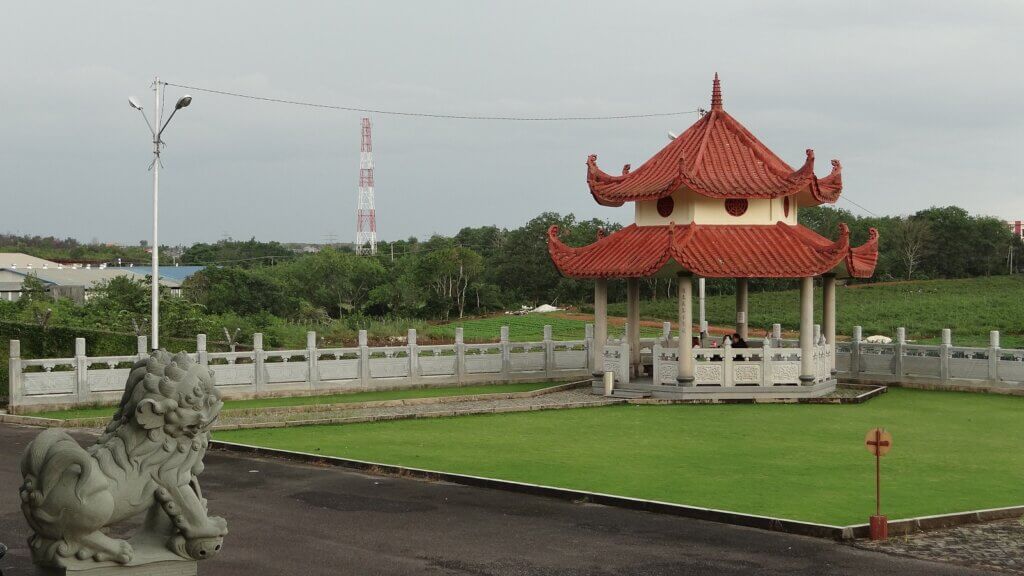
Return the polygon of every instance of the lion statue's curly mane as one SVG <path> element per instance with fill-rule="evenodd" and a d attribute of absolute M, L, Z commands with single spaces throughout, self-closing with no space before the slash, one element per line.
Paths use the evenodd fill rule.
<path fill-rule="evenodd" d="M 148 510 L 145 525 L 131 542 L 145 534 L 147 543 L 158 535 L 167 550 L 182 558 L 203 559 L 219 551 L 227 527 L 223 519 L 209 516 L 198 482 L 210 436 L 209 429 L 223 406 L 212 371 L 196 363 L 186 353 L 173 354 L 160 350 L 134 364 L 117 410 L 97 442 L 86 450 L 62 429 L 47 429 L 29 444 L 21 464 L 24 482 L 21 488 L 22 509 L 34 533 L 28 540 L 36 563 L 53 566 L 67 566 L 69 562 L 109 562 L 123 564 L 134 563 L 138 551 L 128 542 L 107 537 L 102 528 Z"/>

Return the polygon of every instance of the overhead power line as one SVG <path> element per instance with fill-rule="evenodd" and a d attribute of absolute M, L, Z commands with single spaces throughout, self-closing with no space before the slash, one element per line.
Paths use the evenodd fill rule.
<path fill-rule="evenodd" d="M 678 111 L 597 116 L 539 116 L 538 117 L 460 114 L 447 114 L 367 108 L 317 103 L 268 97 L 165 82 L 165 86 L 172 86 L 188 90 L 259 101 L 315 108 L 375 114 L 442 119 L 488 121 L 514 121 L 537 122 L 574 121 L 600 121 L 675 116 L 698 113 L 698 109 Z"/>
<path fill-rule="evenodd" d="M 840 198 L 858 207 L 862 210 L 876 217 L 882 217 L 873 211 L 854 201 L 846 196 L 840 196 Z"/>

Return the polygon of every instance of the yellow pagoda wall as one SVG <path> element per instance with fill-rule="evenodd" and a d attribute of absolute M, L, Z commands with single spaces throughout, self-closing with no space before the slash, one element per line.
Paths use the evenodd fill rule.
<path fill-rule="evenodd" d="M 746 213 L 735 217 L 725 210 L 725 200 L 712 198 L 682 190 L 673 193 L 674 207 L 673 213 L 666 218 L 659 215 L 657 209 L 657 201 L 642 201 L 634 203 L 635 209 L 635 223 L 640 226 L 662 226 L 674 221 L 678 224 L 688 224 L 692 222 L 708 225 L 736 224 L 745 225 L 773 225 L 780 221 L 790 225 L 797 225 L 797 205 L 795 197 L 790 197 L 790 207 L 789 216 L 785 215 L 784 198 L 768 199 L 749 199 Z"/>

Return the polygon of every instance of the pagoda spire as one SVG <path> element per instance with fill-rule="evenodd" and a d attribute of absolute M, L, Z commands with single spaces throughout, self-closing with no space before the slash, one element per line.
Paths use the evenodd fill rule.
<path fill-rule="evenodd" d="M 723 109 L 722 100 L 721 87 L 718 74 L 716 71 L 714 78 L 711 105 L 712 110 L 719 110 Z"/>

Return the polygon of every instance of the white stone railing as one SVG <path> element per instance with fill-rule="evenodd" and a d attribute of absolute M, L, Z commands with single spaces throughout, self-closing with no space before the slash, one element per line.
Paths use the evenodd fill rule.
<path fill-rule="evenodd" d="M 198 334 L 193 358 L 214 371 L 218 388 L 226 399 L 266 396 L 300 395 L 355 391 L 527 381 L 561 380 L 591 376 L 592 369 L 589 360 L 593 334 L 592 325 L 587 324 L 583 340 L 554 341 L 550 325 L 544 327 L 543 340 L 535 342 L 513 342 L 509 340 L 507 327 L 502 327 L 498 342 L 464 343 L 462 328 L 456 328 L 454 344 L 418 346 L 416 330 L 408 330 L 407 344 L 400 346 L 369 347 L 366 331 L 360 331 L 357 346 L 344 348 L 318 348 L 316 332 L 308 332 L 306 349 L 288 350 L 264 350 L 262 334 L 254 334 L 252 352 L 207 352 L 206 335 Z M 126 356 L 92 357 L 87 355 L 85 338 L 76 339 L 75 356 L 70 358 L 27 359 L 20 356 L 20 341 L 10 340 L 10 412 L 111 403 L 120 400 L 132 363 L 148 355 L 147 338 L 138 337 L 137 354 Z"/>
<path fill-rule="evenodd" d="M 794 347 L 773 347 L 771 339 L 764 339 L 757 348 L 709 347 L 693 348 L 695 386 L 759 386 L 800 385 L 802 350 Z M 678 357 L 677 338 L 641 340 L 641 350 L 651 349 L 649 356 L 641 353 L 641 363 L 651 366 L 652 384 L 678 386 Z M 629 384 L 631 378 L 628 367 L 629 349 L 628 340 L 619 340 L 607 344 L 604 351 L 604 370 L 613 372 L 619 385 Z M 830 346 L 822 344 L 813 347 L 814 381 L 807 384 L 818 384 L 832 379 L 832 351 Z"/>
<path fill-rule="evenodd" d="M 951 330 L 943 329 L 941 343 L 936 345 L 913 344 L 906 341 L 904 328 L 898 328 L 892 343 L 869 343 L 863 340 L 861 326 L 854 327 L 852 341 L 836 343 L 836 367 L 838 375 L 844 379 L 856 381 L 920 383 L 940 388 L 999 388 L 1024 392 L 1024 349 L 1001 349 L 999 331 L 991 331 L 989 347 L 953 346 Z"/>

